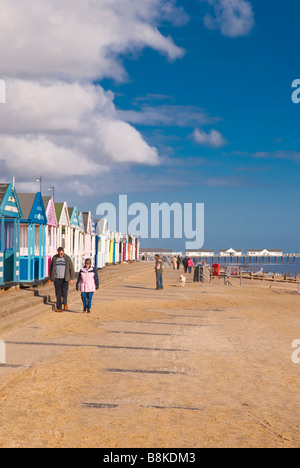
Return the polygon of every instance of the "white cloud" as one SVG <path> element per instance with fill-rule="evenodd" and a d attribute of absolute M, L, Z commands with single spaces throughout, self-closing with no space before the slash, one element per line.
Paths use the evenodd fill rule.
<path fill-rule="evenodd" d="M 181 9 L 176 8 L 173 1 L 153 0 L 99 0 L 95 1 L 83 0 L 31 0 L 29 9 L 28 3 L 23 0 L 0 0 L 0 42 L 1 72 L 4 77 L 45 77 L 75 79 L 82 78 L 97 78 L 110 77 L 121 81 L 127 75 L 119 59 L 122 54 L 150 47 L 174 60 L 182 56 L 185 52 L 175 45 L 171 37 L 164 37 L 157 28 L 161 20 L 165 19 L 168 11 L 172 21 L 176 23 L 184 16 Z"/>
<path fill-rule="evenodd" d="M 205 16 L 204 21 L 205 26 L 210 29 L 220 29 L 223 35 L 228 36 L 233 38 L 249 34 L 255 25 L 254 15 L 251 3 L 245 0 L 201 0 L 208 2 L 213 7 L 215 16 L 208 14 Z"/>
<path fill-rule="evenodd" d="M 75 176 L 96 175 L 105 171 L 116 164 L 133 164 L 156 165 L 160 162 L 156 149 L 149 146 L 138 131 L 129 124 L 118 119 L 113 99 L 113 93 L 104 91 L 102 87 L 88 84 L 70 83 L 55 81 L 46 83 L 17 80 L 7 80 L 7 86 L 9 97 L 6 107 L 1 108 L 0 121 L 0 158 L 4 167 L 3 172 L 9 176 L 30 177 L 35 173 L 44 173 L 49 177 L 64 178 L 66 174 L 70 177 Z"/>
<path fill-rule="evenodd" d="M 300 163 L 300 152 L 295 151 L 281 150 L 282 151 L 266 152 L 257 152 L 253 154 L 252 153 L 252 157 L 262 159 L 276 159 L 289 160 L 293 161 L 297 163 Z"/>
<path fill-rule="evenodd" d="M 139 124 L 153 126 L 161 125 L 162 126 L 193 127 L 197 125 L 202 125 L 214 123 L 221 119 L 216 117 L 212 117 L 201 108 L 194 106 L 162 105 L 152 106 L 143 105 L 140 110 L 118 110 L 118 116 L 127 121 L 134 124 Z"/>
<path fill-rule="evenodd" d="M 209 134 L 204 131 L 205 130 L 195 129 L 193 135 L 195 142 L 201 145 L 207 146 L 215 148 L 219 148 L 227 144 L 226 140 L 219 131 L 212 129 Z"/>
<path fill-rule="evenodd" d="M 93 84 L 94 80 L 102 80 L 105 76 L 122 82 L 127 76 L 122 61 L 124 54 L 140 52 L 144 47 L 150 47 L 172 60 L 178 59 L 184 55 L 184 50 L 175 45 L 171 37 L 165 37 L 158 29 L 162 21 L 170 21 L 176 25 L 183 24 L 188 18 L 181 8 L 176 8 L 176 0 L 63 0 L 31 0 L 30 7 L 22 0 L 0 0 L 0 40 L 1 74 L 7 86 L 7 100 L 0 113 L 0 141 L 1 181 L 11 180 L 14 175 L 23 186 L 40 174 L 48 181 L 70 179 L 76 192 L 83 186 L 82 179 L 89 175 L 96 178 L 113 170 L 116 165 L 157 165 L 161 163 L 157 149 L 150 146 L 136 129 L 117 115 L 113 93 Z"/>

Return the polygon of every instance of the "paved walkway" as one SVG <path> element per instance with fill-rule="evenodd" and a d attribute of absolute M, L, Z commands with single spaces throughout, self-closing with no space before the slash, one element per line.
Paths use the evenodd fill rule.
<path fill-rule="evenodd" d="M 271 322 L 269 315 L 261 314 L 258 319 L 253 286 L 243 289 L 246 296 L 239 300 L 237 294 L 240 289 L 194 284 L 189 276 L 186 288 L 181 288 L 178 281 L 178 272 L 171 269 L 165 271 L 165 289 L 159 292 L 154 289 L 154 273 L 152 264 L 142 263 L 108 268 L 101 276 L 103 286 L 95 296 L 91 315 L 83 314 L 79 293 L 71 292 L 70 310 L 62 314 L 52 312 L 51 302 L 43 306 L 41 314 L 29 323 L 8 332 L 2 337 L 7 343 L 7 366 L 0 366 L 0 447 L 186 447 L 219 446 L 299 446 L 299 416 L 294 410 L 298 404 L 299 369 L 286 357 L 285 346 L 290 346 L 289 331 L 284 332 L 279 323 Z M 273 292 L 261 288 L 262 298 L 267 302 L 280 300 Z M 297 313 L 292 310 L 286 316 L 285 326 L 292 325 Z M 285 332 L 288 336 L 287 343 L 282 339 Z M 267 353 L 272 356 L 272 363 L 268 362 Z"/>

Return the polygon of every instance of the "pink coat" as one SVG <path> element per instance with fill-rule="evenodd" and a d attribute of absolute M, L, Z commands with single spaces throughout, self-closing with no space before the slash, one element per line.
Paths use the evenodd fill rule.
<path fill-rule="evenodd" d="M 77 282 L 77 288 L 79 285 L 81 293 L 82 292 L 95 292 L 97 287 L 99 286 L 99 279 L 98 274 L 95 268 L 91 267 L 87 270 L 84 266 L 80 271 Z"/>
<path fill-rule="evenodd" d="M 189 258 L 187 264 L 188 267 L 193 267 L 194 265 L 194 264 L 192 260 L 192 259 Z"/>

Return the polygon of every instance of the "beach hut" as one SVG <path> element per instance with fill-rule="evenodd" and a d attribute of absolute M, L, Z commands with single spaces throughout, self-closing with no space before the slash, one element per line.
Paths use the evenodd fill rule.
<path fill-rule="evenodd" d="M 49 196 L 43 196 L 44 207 L 46 212 L 47 221 L 47 225 L 45 231 L 45 244 L 46 248 L 45 255 L 45 276 L 48 277 L 50 276 L 50 267 L 52 258 L 57 252 L 57 227 L 58 227 L 53 197 Z"/>
<path fill-rule="evenodd" d="M 126 248 L 127 236 L 123 234 L 122 237 L 122 243 L 121 241 L 122 247 L 122 256 L 121 261 L 123 262 L 127 261 L 125 260 L 126 256 Z"/>
<path fill-rule="evenodd" d="M 105 245 L 105 264 L 109 264 L 110 260 L 110 253 L 111 237 L 111 233 L 108 229 L 106 236 Z"/>
<path fill-rule="evenodd" d="M 139 260 L 140 248 L 140 241 L 138 236 L 136 236 L 135 241 L 135 261 L 138 261 Z"/>
<path fill-rule="evenodd" d="M 115 234 L 112 230 L 110 233 L 110 244 L 109 259 L 109 263 L 112 264 L 114 263 L 114 257 L 115 239 Z"/>
<path fill-rule="evenodd" d="M 15 189 L 14 184 L 10 183 L 11 184 L 0 184 L 0 285 L 19 282 L 20 274 L 20 220 L 22 217 L 22 212 Z"/>
<path fill-rule="evenodd" d="M 95 262 L 96 268 L 104 268 L 106 263 L 106 252 L 107 240 L 110 234 L 108 230 L 107 229 L 107 222 L 106 218 L 101 220 L 97 220 L 96 223 L 96 260 Z"/>
<path fill-rule="evenodd" d="M 128 235 L 128 241 L 127 256 L 127 260 L 130 261 L 131 261 L 132 257 L 132 245 L 133 239 L 131 235 Z"/>
<path fill-rule="evenodd" d="M 127 233 L 125 236 L 125 250 L 124 261 L 127 262 L 128 260 L 128 255 L 129 241 L 129 237 Z"/>
<path fill-rule="evenodd" d="M 80 215 L 76 206 L 74 207 L 68 208 L 70 221 L 70 247 L 71 259 L 72 259 L 75 272 L 79 272 L 82 265 L 82 248 L 83 242 L 84 232 L 81 226 Z"/>
<path fill-rule="evenodd" d="M 45 279 L 45 261 L 46 257 L 45 234 L 47 223 L 47 218 L 41 193 L 19 193 L 18 196 L 23 216 L 21 220 L 20 231 L 20 282 L 29 283 L 37 280 L 41 280 Z"/>
<path fill-rule="evenodd" d="M 93 264 L 95 263 L 96 249 L 96 232 L 94 219 L 93 219 L 90 211 L 88 212 L 84 212 L 82 213 L 83 217 L 84 227 L 84 259 L 87 258 L 91 258 Z"/>
<path fill-rule="evenodd" d="M 92 216 L 92 226 L 91 243 L 91 257 L 93 265 L 95 265 L 96 259 L 96 229 L 95 220 Z"/>
<path fill-rule="evenodd" d="M 121 259 L 120 254 L 120 250 L 121 238 L 122 234 L 120 232 L 116 232 L 115 239 L 115 252 L 114 263 L 120 263 Z"/>
<path fill-rule="evenodd" d="M 58 227 L 57 228 L 57 248 L 62 247 L 67 255 L 71 256 L 71 236 L 70 219 L 67 204 L 66 202 L 62 203 L 55 203 L 55 209 Z"/>

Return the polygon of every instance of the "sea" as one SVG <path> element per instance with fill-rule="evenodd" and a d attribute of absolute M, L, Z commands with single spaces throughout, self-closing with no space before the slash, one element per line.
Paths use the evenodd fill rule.
<path fill-rule="evenodd" d="M 250 257 L 245 256 L 241 257 L 226 257 L 226 263 L 225 261 L 225 257 L 221 258 L 217 257 L 199 258 L 195 258 L 196 262 L 195 263 L 204 261 L 210 265 L 216 263 L 220 263 L 221 267 L 224 267 L 234 265 L 240 266 L 244 272 L 251 271 L 256 272 L 260 271 L 266 274 L 273 274 L 282 275 L 287 274 L 291 277 L 300 276 L 300 257 L 278 257 L 276 263 L 274 257 Z"/>

